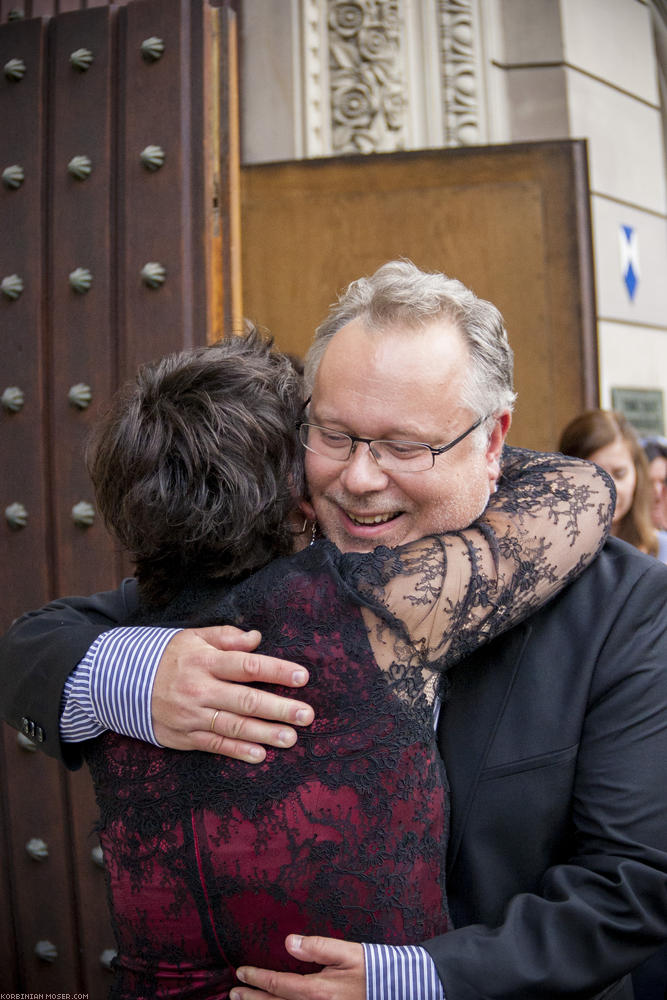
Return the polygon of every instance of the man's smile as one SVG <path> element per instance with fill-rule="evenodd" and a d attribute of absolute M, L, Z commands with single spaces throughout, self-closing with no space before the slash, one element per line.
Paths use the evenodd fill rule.
<path fill-rule="evenodd" d="M 388 514 L 366 515 L 354 514 L 346 511 L 346 516 L 357 525 L 364 526 L 384 524 L 400 516 L 400 512 L 393 512 Z"/>

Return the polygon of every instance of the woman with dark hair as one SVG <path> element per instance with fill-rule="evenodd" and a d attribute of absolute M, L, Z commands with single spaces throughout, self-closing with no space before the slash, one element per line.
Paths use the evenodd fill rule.
<path fill-rule="evenodd" d="M 295 500 L 304 494 L 303 453 L 296 436 L 296 426 L 303 409 L 302 378 L 292 359 L 271 349 L 271 342 L 253 328 L 245 336 L 230 338 L 216 345 L 166 357 L 154 364 L 141 367 L 135 379 L 120 389 L 107 415 L 94 427 L 88 446 L 88 469 L 95 487 L 98 506 L 108 525 L 133 558 L 144 604 L 161 607 L 193 580 L 239 578 L 294 550 L 291 516 L 297 514 Z M 303 515 L 293 523 L 303 525 Z"/>
<path fill-rule="evenodd" d="M 642 551 L 655 556 L 658 551 L 658 540 L 651 520 L 648 463 L 635 430 L 622 413 L 600 409 L 587 411 L 574 418 L 562 432 L 558 449 L 564 454 L 592 461 L 607 471 L 614 481 L 617 496 L 611 534 L 628 542 Z"/>
<path fill-rule="evenodd" d="M 287 931 L 400 944 L 426 939 L 449 928 L 445 881 L 448 804 L 446 775 L 435 744 L 433 713 L 450 665 L 539 606 L 588 564 L 602 543 L 611 514 L 610 488 L 595 467 L 575 460 L 508 450 L 499 487 L 483 516 L 470 528 L 368 553 L 342 553 L 322 539 L 289 556 L 293 541 L 308 538 L 303 518 L 293 519 L 304 482 L 296 429 L 303 408 L 299 379 L 290 361 L 254 332 L 147 366 L 118 397 L 97 431 L 89 462 L 104 519 L 135 558 L 143 606 L 136 620 L 173 624 L 228 623 L 262 630 L 262 650 L 306 665 L 315 721 L 288 752 L 269 748 L 264 762 L 252 768 L 237 760 L 202 753 L 170 751 L 108 732 L 88 745 L 87 758 L 95 782 L 111 909 L 119 950 L 112 996 L 119 999 L 227 997 L 239 963 L 302 969 L 283 950 Z"/>

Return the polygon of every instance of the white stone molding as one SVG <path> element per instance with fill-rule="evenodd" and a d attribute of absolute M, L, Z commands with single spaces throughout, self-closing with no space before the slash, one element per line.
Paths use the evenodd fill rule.
<path fill-rule="evenodd" d="M 481 52 L 480 48 L 479 11 L 476 0 L 438 0 L 441 50 L 444 146 L 476 145 L 484 143 L 486 139 L 483 117 Z"/>
<path fill-rule="evenodd" d="M 331 116 L 329 103 L 329 90 L 327 15 L 327 0 L 301 0 L 302 59 L 303 75 L 303 99 L 302 104 L 305 157 L 331 156 L 332 152 L 331 135 Z"/>

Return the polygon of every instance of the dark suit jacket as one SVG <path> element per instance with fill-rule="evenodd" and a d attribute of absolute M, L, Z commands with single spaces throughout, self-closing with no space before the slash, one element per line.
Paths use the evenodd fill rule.
<path fill-rule="evenodd" d="M 667 568 L 612 539 L 599 559 L 574 583 L 537 614 L 457 667 L 451 676 L 451 691 L 439 724 L 439 741 L 451 783 L 452 811 L 448 888 L 454 923 L 458 929 L 427 946 L 438 967 L 448 1000 L 591 996 L 609 986 L 609 997 L 633 997 L 628 984 L 613 984 L 667 937 Z"/>
<path fill-rule="evenodd" d="M 439 722 L 439 740 L 451 783 L 453 823 L 449 859 L 449 898 L 456 929 L 426 945 L 437 965 L 448 1000 L 464 1000 L 602 996 L 631 998 L 629 984 L 617 981 L 667 938 L 667 567 L 612 539 L 598 560 L 573 584 L 532 618 L 461 664 L 451 674 L 451 688 Z M 0 644 L 0 697 L 4 717 L 15 726 L 35 725 L 44 731 L 44 750 L 76 767 L 81 761 L 76 747 L 62 748 L 57 739 L 58 700 L 66 676 L 99 632 L 135 609 L 134 584 L 127 584 L 117 593 L 48 606 L 50 610 L 22 618 Z"/>

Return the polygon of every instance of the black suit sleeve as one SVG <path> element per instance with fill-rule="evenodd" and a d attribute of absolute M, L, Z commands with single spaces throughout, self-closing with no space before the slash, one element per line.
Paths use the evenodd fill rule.
<path fill-rule="evenodd" d="M 595 617 L 616 618 L 593 659 L 588 693 L 582 710 L 566 693 L 562 704 L 573 714 L 582 714 L 576 724 L 579 740 L 570 801 L 570 831 L 562 857 L 542 872 L 538 889 L 517 892 L 505 903 L 499 924 L 471 923 L 425 944 L 438 969 L 447 1000 L 526 1000 L 537 997 L 594 997 L 649 956 L 667 937 L 667 573 L 656 562 L 654 571 L 646 572 L 612 615 L 603 602 L 615 603 L 609 594 L 598 594 L 600 601 L 589 622 L 591 635 L 596 629 Z M 507 848 L 515 852 L 520 866 L 521 849 L 545 832 L 530 826 L 530 803 L 525 803 L 526 814 L 516 822 L 515 842 Z M 544 657 L 553 656 L 556 669 L 570 656 L 576 663 L 577 651 L 544 650 L 531 664 L 532 669 L 544 668 Z M 486 845 L 470 849 L 503 852 L 503 843 L 495 842 L 491 815 L 486 826 Z M 579 644 L 579 665 L 587 671 L 585 646 Z M 480 893 L 492 895 L 495 888 L 487 877 Z M 572 644 L 564 628 L 559 643 L 561 650 Z"/>
<path fill-rule="evenodd" d="M 66 680 L 98 635 L 127 619 L 137 606 L 137 593 L 135 580 L 125 580 L 117 590 L 86 597 L 73 597 L 54 601 L 40 609 L 20 616 L 0 640 L 0 713 L 6 722 L 30 736 L 47 754 L 61 760 L 72 769 L 80 767 L 82 762 L 79 745 L 61 743 L 59 736 L 59 720 L 63 690 Z"/>

